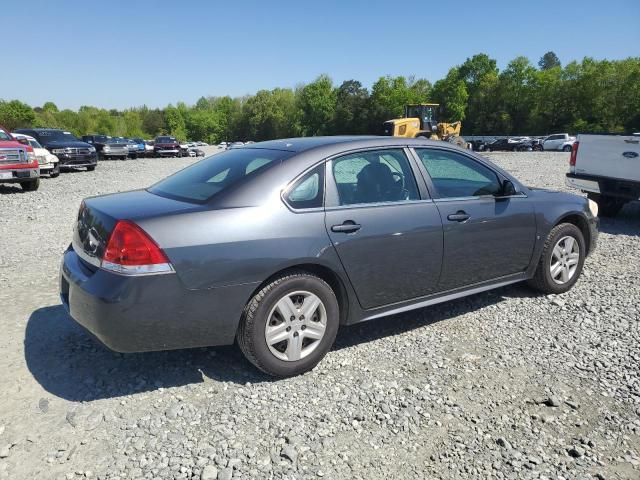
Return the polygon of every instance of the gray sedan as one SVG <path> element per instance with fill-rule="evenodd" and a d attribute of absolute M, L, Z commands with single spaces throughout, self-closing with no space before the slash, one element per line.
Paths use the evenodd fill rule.
<path fill-rule="evenodd" d="M 80 207 L 71 243 L 63 258 L 60 281 L 61 297 L 71 316 L 108 347 L 119 352 L 131 352 L 232 344 L 236 339 L 245 356 L 262 371 L 275 376 L 295 375 L 312 369 L 331 348 L 340 325 L 352 324 L 423 307 L 522 281 L 547 294 L 567 292 L 578 280 L 586 257 L 595 248 L 597 237 L 597 206 L 583 197 L 526 187 L 487 159 L 444 142 L 388 137 L 314 137 L 256 143 L 208 157 L 146 189 L 85 199 Z"/>

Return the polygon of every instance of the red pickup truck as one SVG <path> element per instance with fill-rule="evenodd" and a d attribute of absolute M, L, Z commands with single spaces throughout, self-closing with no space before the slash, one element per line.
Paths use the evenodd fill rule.
<path fill-rule="evenodd" d="M 0 183 L 19 183 L 24 191 L 34 191 L 38 189 L 40 181 L 40 174 L 38 162 L 32 147 L 18 142 L 4 127 L 0 126 Z"/>

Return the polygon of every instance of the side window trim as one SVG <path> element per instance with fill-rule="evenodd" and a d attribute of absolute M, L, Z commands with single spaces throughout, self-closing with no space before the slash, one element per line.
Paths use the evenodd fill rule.
<path fill-rule="evenodd" d="M 413 153 L 408 146 L 398 145 L 391 146 L 375 146 L 364 148 L 360 148 L 339 153 L 326 158 L 325 169 L 325 210 L 333 210 L 359 208 L 381 206 L 401 205 L 408 203 L 433 202 L 420 171 Z M 410 170 L 414 177 L 418 192 L 420 198 L 416 199 L 387 202 L 363 203 L 344 205 L 340 204 L 339 196 L 336 182 L 333 173 L 333 162 L 338 158 L 363 152 L 381 151 L 384 150 L 402 150 L 406 157 Z"/>
<path fill-rule="evenodd" d="M 505 180 L 505 177 L 485 163 L 465 153 L 454 151 L 450 149 L 430 146 L 423 147 L 415 147 L 411 148 L 412 152 L 414 156 L 418 167 L 422 175 L 435 202 L 457 201 L 466 200 L 474 200 L 486 198 L 496 198 L 492 195 L 465 196 L 461 197 L 441 197 L 437 191 L 429 173 L 420 158 L 418 150 L 442 151 L 455 153 L 481 165 L 491 171 L 498 179 L 501 182 Z M 517 197 L 522 196 L 522 194 L 518 194 Z"/>

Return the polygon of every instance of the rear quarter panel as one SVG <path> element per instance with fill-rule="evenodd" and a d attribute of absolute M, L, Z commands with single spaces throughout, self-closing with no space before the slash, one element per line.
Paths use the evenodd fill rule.
<path fill-rule="evenodd" d="M 141 225 L 158 243 L 164 250 L 186 288 L 195 290 L 250 283 L 261 283 L 278 271 L 297 264 L 308 263 L 323 265 L 335 271 L 341 268 L 324 226 L 324 211 L 320 209 L 303 213 L 293 213 L 278 197 L 264 206 L 220 209 L 182 214 L 141 221 Z"/>

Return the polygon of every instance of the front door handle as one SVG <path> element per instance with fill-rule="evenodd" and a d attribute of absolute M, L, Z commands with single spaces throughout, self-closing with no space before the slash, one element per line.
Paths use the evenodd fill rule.
<path fill-rule="evenodd" d="M 471 216 L 462 210 L 460 210 L 454 214 L 447 215 L 447 219 L 451 221 L 463 222 L 469 219 L 470 217 Z"/>
<path fill-rule="evenodd" d="M 341 224 L 332 226 L 331 229 L 333 232 L 346 233 L 352 233 L 357 231 L 361 228 L 361 224 L 356 224 L 354 221 L 348 220 Z"/>

